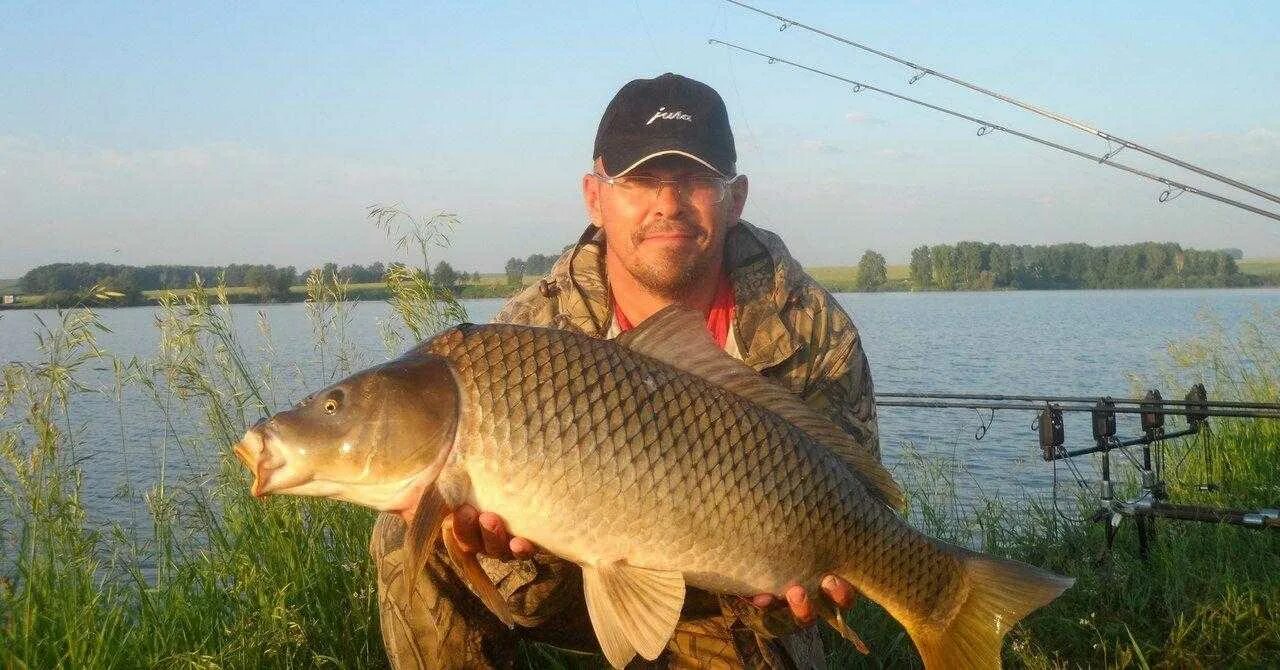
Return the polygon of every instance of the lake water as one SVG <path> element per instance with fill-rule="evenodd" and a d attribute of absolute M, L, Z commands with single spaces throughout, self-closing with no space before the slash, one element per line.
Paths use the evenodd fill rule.
<path fill-rule="evenodd" d="M 1280 290 L 1204 290 L 842 294 L 837 297 L 859 327 L 878 391 L 911 391 L 1130 396 L 1134 377 L 1157 379 L 1169 363 L 1168 345 L 1209 331 L 1200 315 L 1208 313 L 1231 330 L 1259 310 L 1270 315 L 1280 311 Z M 134 387 L 125 391 L 123 404 L 106 395 L 91 394 L 73 399 L 71 421 L 84 459 L 86 504 L 94 521 L 145 519 L 140 495 L 159 480 L 207 483 L 216 453 L 196 453 L 175 442 L 154 404 Z M 911 443 L 925 453 L 955 457 L 970 473 L 960 478 L 961 494 L 1049 490 L 1051 468 L 1040 460 L 1030 412 L 999 411 L 983 440 L 973 439 L 980 417 L 974 410 L 889 408 L 879 410 L 885 459 L 901 468 L 902 444 Z M 335 359 L 317 354 L 303 305 L 234 305 L 232 314 L 254 365 L 270 365 L 280 380 L 272 402 L 281 409 L 334 376 Z M 103 347 L 120 358 L 154 356 L 159 340 L 153 308 L 101 310 L 102 321 L 113 331 L 98 338 Z M 360 368 L 390 356 L 377 324 L 395 320 L 385 302 L 352 303 L 347 336 L 361 352 Z M 0 361 L 37 361 L 36 316 L 55 323 L 56 313 L 49 311 L 9 311 L 0 316 Z M 1087 414 L 1067 415 L 1068 447 L 1091 443 Z M 466 301 L 470 321 L 487 322 L 501 305 L 501 300 Z M 182 435 L 200 432 L 200 418 L 171 401 Z M 86 371 L 86 382 L 110 390 L 113 376 L 109 366 Z M 1121 434 L 1137 434 L 1136 418 L 1121 417 Z M 1160 389 L 1166 397 L 1182 397 L 1186 387 Z M 269 347 L 259 331 L 260 318 L 270 325 Z"/>

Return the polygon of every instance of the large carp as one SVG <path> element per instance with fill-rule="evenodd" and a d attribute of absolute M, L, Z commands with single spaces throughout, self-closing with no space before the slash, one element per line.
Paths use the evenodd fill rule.
<path fill-rule="evenodd" d="M 447 510 L 466 502 L 502 516 L 511 532 L 581 566 L 589 615 L 609 663 L 622 668 L 637 653 L 649 660 L 661 653 L 678 621 L 687 585 L 725 594 L 780 593 L 796 582 L 815 592 L 826 573 L 844 577 L 904 625 L 928 668 L 998 667 L 1003 635 L 1026 614 L 1056 598 L 1073 581 L 1028 565 L 982 554 L 929 538 L 899 518 L 903 494 L 877 460 L 834 424 L 714 345 L 698 313 L 672 306 L 611 342 L 560 330 L 498 324 L 457 326 L 434 337 L 395 360 L 352 375 L 251 428 L 234 451 L 254 474 L 252 494 L 284 493 L 337 498 L 400 514 L 408 521 L 409 569 L 417 569 Z M 473 558 L 460 554 L 448 531 L 444 539 L 461 571 L 490 608 L 510 623 L 506 606 Z"/>

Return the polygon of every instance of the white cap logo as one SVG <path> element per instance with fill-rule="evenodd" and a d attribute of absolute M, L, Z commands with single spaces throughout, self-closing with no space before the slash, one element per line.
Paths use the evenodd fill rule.
<path fill-rule="evenodd" d="M 659 108 L 651 118 L 646 122 L 646 126 L 651 124 L 656 120 L 660 119 L 669 120 L 680 120 L 690 122 L 692 121 L 692 116 L 682 111 L 673 111 L 667 112 L 665 106 Z"/>

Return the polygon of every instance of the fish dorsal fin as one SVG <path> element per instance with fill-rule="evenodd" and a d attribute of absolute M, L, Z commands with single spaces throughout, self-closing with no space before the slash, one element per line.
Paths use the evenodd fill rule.
<path fill-rule="evenodd" d="M 637 652 L 647 660 L 655 660 L 666 646 L 677 625 L 685 597 L 685 583 L 681 572 L 641 568 L 619 561 L 583 567 L 583 579 L 586 603 L 595 632 L 608 661 L 616 668 L 624 668 Z"/>
<path fill-rule="evenodd" d="M 876 456 L 826 417 L 806 405 L 792 393 L 764 377 L 754 369 L 724 352 L 713 340 L 706 328 L 704 318 L 696 311 L 680 305 L 671 305 L 651 316 L 635 328 L 620 335 L 616 341 L 624 347 L 700 377 L 776 414 L 796 426 L 816 442 L 830 449 L 866 484 L 871 494 L 891 507 L 900 510 L 905 506 L 905 499 L 901 490 Z"/>

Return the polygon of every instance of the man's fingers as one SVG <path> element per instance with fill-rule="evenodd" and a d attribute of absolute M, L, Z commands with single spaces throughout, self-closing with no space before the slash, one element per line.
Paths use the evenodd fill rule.
<path fill-rule="evenodd" d="M 853 586 L 847 581 L 834 575 L 828 575 L 822 580 L 821 587 L 828 598 L 841 610 L 847 609 L 853 606 L 857 593 Z"/>
<path fill-rule="evenodd" d="M 787 589 L 785 593 L 786 599 L 794 617 L 800 624 L 808 624 L 813 622 L 816 618 L 813 607 L 803 586 L 797 585 L 793 585 Z"/>
<path fill-rule="evenodd" d="M 478 520 L 478 512 L 472 505 L 461 505 L 453 512 L 454 522 L 454 534 L 462 550 L 469 553 L 475 553 L 481 551 L 484 547 Z"/>
<path fill-rule="evenodd" d="M 818 619 L 818 610 L 804 587 L 800 585 L 793 584 L 785 590 L 783 596 L 790 611 L 796 622 L 802 625 L 809 625 Z M 851 584 L 842 578 L 828 574 L 821 582 L 821 588 L 826 597 L 840 609 L 846 609 L 854 604 L 857 592 Z M 747 599 L 754 606 L 763 610 L 778 604 L 778 598 L 771 594 L 758 594 Z"/>
<path fill-rule="evenodd" d="M 481 512 L 478 517 L 484 551 L 486 555 L 501 559 L 507 559 L 511 557 L 509 545 L 510 538 L 505 528 L 504 522 L 498 515 L 491 512 Z"/>
<path fill-rule="evenodd" d="M 509 547 L 513 556 L 519 559 L 528 559 L 533 557 L 537 550 L 536 546 L 531 542 L 524 538 L 517 537 L 509 539 Z"/>

